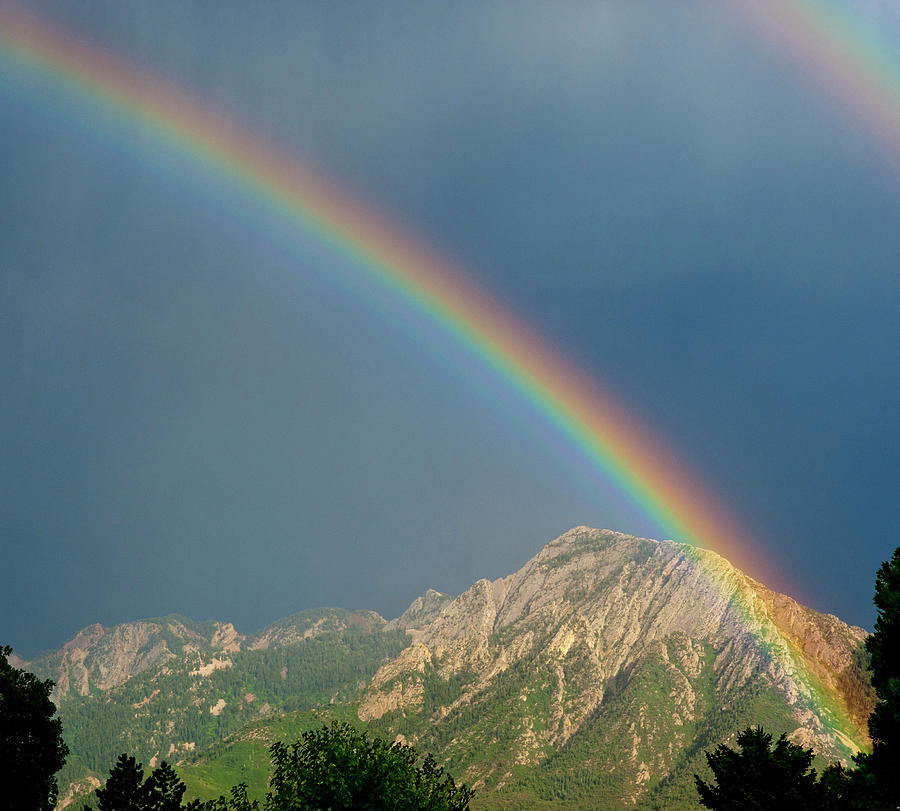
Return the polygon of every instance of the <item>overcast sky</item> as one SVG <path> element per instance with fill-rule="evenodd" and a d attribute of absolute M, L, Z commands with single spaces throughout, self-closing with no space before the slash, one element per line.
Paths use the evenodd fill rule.
<path fill-rule="evenodd" d="M 873 573 L 897 545 L 900 414 L 900 177 L 897 158 L 815 76 L 760 37 L 725 3 L 618 0 L 590 3 L 316 3 L 113 1 L 32 4 L 60 26 L 182 88 L 316 167 L 456 263 L 656 431 L 749 531 L 798 599 L 871 628 Z M 164 152 L 136 123 L 112 121 L 12 63 L 0 50 L 0 525 L 3 546 L 0 639 L 26 655 L 60 644 L 81 627 L 171 613 L 231 621 L 247 632 L 294 611 L 321 605 L 371 608 L 391 618 L 428 587 L 457 594 L 478 578 L 507 575 L 559 533 L 579 523 L 654 536 L 660 528 L 526 416 L 516 399 L 445 336 L 386 294 L 361 294 L 352 281 L 359 270 L 311 236 L 275 222 L 227 187 Z M 900 26 L 889 5 L 853 3 L 864 31 L 893 48 Z"/>

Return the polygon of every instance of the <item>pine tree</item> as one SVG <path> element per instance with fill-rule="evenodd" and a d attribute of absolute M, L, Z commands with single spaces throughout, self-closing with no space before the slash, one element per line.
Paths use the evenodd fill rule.
<path fill-rule="evenodd" d="M 717 784 L 708 784 L 695 774 L 695 780 L 701 803 L 704 807 L 721 811 L 761 811 L 765 809 L 790 809 L 794 811 L 820 811 L 825 805 L 824 790 L 811 766 L 814 755 L 812 749 L 805 749 L 787 740 L 783 733 L 772 748 L 773 736 L 759 727 L 749 727 L 737 735 L 738 751 L 722 743 L 712 753 L 706 752 L 706 758 Z"/>
<path fill-rule="evenodd" d="M 866 647 L 871 659 L 871 680 L 879 699 L 869 719 L 869 731 L 874 744 L 872 754 L 860 754 L 855 759 L 857 768 L 849 772 L 845 792 L 848 807 L 874 811 L 900 809 L 900 546 L 888 561 L 883 563 L 876 576 L 874 602 L 878 611 L 874 632 L 866 641 Z"/>
<path fill-rule="evenodd" d="M 172 767 L 165 760 L 144 780 L 143 766 L 133 757 L 121 753 L 111 771 L 105 787 L 96 789 L 97 811 L 202 811 L 203 806 L 198 800 L 182 806 L 182 799 L 186 790 L 185 784 L 180 780 Z M 84 811 L 94 811 L 91 807 L 84 805 Z"/>
<path fill-rule="evenodd" d="M 136 759 L 123 753 L 119 755 L 116 764 L 110 771 L 110 775 L 104 788 L 100 788 L 96 790 L 97 806 L 97 811 L 141 811 L 145 808 L 146 792 L 144 788 L 144 774 L 142 764 L 136 762 Z M 85 811 L 93 811 L 90 807 L 84 806 Z"/>
<path fill-rule="evenodd" d="M 869 729 L 876 750 L 882 749 L 893 754 L 893 764 L 900 764 L 900 546 L 890 560 L 883 563 L 878 572 L 876 578 L 874 602 L 879 612 L 874 632 L 866 641 L 866 647 L 871 657 L 872 683 L 878 696 L 878 701 L 869 721 Z"/>
<path fill-rule="evenodd" d="M 146 781 L 144 788 L 146 794 L 145 807 L 146 811 L 181 811 L 182 807 L 181 803 L 186 787 L 172 768 L 166 761 L 162 761 Z"/>

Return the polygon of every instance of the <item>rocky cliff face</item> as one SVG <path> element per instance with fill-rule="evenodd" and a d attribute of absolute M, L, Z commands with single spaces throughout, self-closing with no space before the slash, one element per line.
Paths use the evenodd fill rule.
<path fill-rule="evenodd" d="M 645 799 L 685 771 L 687 753 L 737 730 L 742 721 L 776 725 L 830 760 L 844 758 L 866 743 L 865 722 L 873 702 L 859 654 L 865 631 L 808 609 L 752 580 L 716 554 L 672 542 L 659 542 L 579 527 L 553 541 L 516 573 L 493 582 L 481 580 L 454 600 L 418 599 L 402 619 L 413 644 L 377 671 L 360 705 L 359 717 L 438 752 L 476 783 L 493 790 L 515 781 L 518 766 L 563 770 L 546 778 L 566 777 L 566 757 L 600 764 L 611 798 Z M 603 751 L 618 753 L 606 761 Z"/>
<path fill-rule="evenodd" d="M 147 671 L 163 667 L 168 661 L 188 659 L 196 663 L 196 673 L 203 674 L 209 668 L 227 667 L 228 655 L 245 650 L 274 649 L 326 634 L 352 628 L 371 632 L 383 627 L 386 621 L 376 613 L 369 611 L 352 612 L 342 609 L 322 609 L 302 612 L 281 620 L 250 636 L 239 634 L 231 623 L 213 621 L 198 623 L 177 615 L 125 623 L 109 628 L 95 624 L 81 630 L 58 650 L 42 656 L 32 662 L 20 664 L 43 678 L 51 678 L 57 683 L 52 697 L 58 704 L 73 695 L 87 696 L 96 691 L 108 691 Z"/>
<path fill-rule="evenodd" d="M 396 628 L 404 630 L 412 630 L 427 625 L 440 614 L 442 608 L 448 603 L 453 601 L 452 597 L 441 593 L 433 589 L 428 589 L 424 594 L 414 600 L 407 610 L 397 618 L 387 623 L 387 628 Z"/>
<path fill-rule="evenodd" d="M 116 687 L 148 669 L 160 666 L 170 659 L 193 652 L 198 654 L 227 651 L 240 638 L 230 623 L 196 623 L 181 617 L 172 616 L 163 618 L 130 622 L 110 628 L 95 624 L 80 631 L 57 651 L 43 656 L 29 664 L 29 669 L 41 676 L 55 680 L 54 700 L 58 703 L 73 695 L 87 696 L 94 690 L 104 691 Z"/>

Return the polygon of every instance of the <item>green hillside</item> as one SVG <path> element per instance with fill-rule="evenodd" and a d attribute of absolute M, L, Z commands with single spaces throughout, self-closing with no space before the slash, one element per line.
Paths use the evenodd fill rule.
<path fill-rule="evenodd" d="M 401 631 L 367 631 L 348 627 L 273 649 L 247 650 L 230 653 L 220 660 L 232 663 L 206 673 L 199 654 L 172 658 L 163 667 L 152 668 L 107 691 L 68 697 L 59 710 L 71 754 L 60 778 L 61 786 L 89 774 L 104 776 L 120 752 L 128 752 L 147 765 L 153 757 L 177 761 L 222 740 L 252 720 L 300 712 L 331 703 L 353 701 L 380 664 L 401 651 L 409 641 Z"/>
<path fill-rule="evenodd" d="M 420 712 L 395 713 L 367 725 L 371 733 L 388 737 L 403 734 L 422 753 L 432 751 L 451 773 L 468 782 L 475 775 L 486 776 L 472 809 L 577 809 L 618 808 L 634 787 L 631 759 L 634 723 L 642 724 L 646 750 L 636 753 L 639 760 L 670 776 L 660 781 L 648 778 L 647 793 L 633 806 L 639 809 L 695 809 L 697 805 L 692 774 L 706 770 L 703 752 L 748 724 L 760 723 L 777 735 L 797 728 L 784 701 L 772 690 L 761 684 L 732 697 L 724 708 L 715 697 L 711 650 L 707 652 L 705 666 L 691 687 L 705 696 L 706 712 L 690 722 L 671 714 L 668 695 L 677 687 L 659 658 L 649 658 L 617 688 L 612 690 L 598 712 L 584 723 L 565 745 L 554 752 L 549 746 L 536 751 L 534 764 L 516 764 L 516 750 L 508 744 L 527 729 L 540 731 L 540 720 L 549 707 L 544 700 L 551 679 L 550 669 L 535 662 L 512 668 L 498 677 L 488 694 L 472 705 L 447 712 L 447 706 L 462 695 L 462 685 L 470 674 L 445 682 L 431 670 L 422 674 L 429 698 Z M 251 796 L 263 797 L 268 773 L 268 746 L 275 740 L 293 741 L 303 732 L 335 719 L 366 727 L 357 717 L 357 704 L 334 704 L 253 722 L 180 764 L 179 772 L 188 786 L 188 796 L 209 800 L 241 781 L 249 783 Z M 432 722 L 433 713 L 445 715 L 439 725 Z"/>
<path fill-rule="evenodd" d="M 206 800 L 225 794 L 230 787 L 241 782 L 247 782 L 251 799 L 264 797 L 269 770 L 268 747 L 275 741 L 294 741 L 304 732 L 335 720 L 350 723 L 363 728 L 356 715 L 357 704 L 334 704 L 311 710 L 294 712 L 281 716 L 251 722 L 224 740 L 216 743 L 195 757 L 187 759 L 178 766 L 178 773 L 188 787 L 187 798 Z"/>

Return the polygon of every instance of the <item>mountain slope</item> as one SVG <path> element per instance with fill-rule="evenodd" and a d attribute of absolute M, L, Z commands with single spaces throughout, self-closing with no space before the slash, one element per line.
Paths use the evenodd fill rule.
<path fill-rule="evenodd" d="M 551 542 L 517 573 L 493 582 L 482 580 L 409 632 L 413 644 L 377 672 L 362 699 L 359 716 L 387 735 L 399 735 L 423 749 L 438 752 L 455 772 L 489 792 L 525 792 L 538 799 L 609 805 L 663 801 L 671 805 L 683 794 L 689 770 L 702 767 L 699 754 L 745 724 L 761 721 L 811 747 L 828 760 L 845 759 L 866 741 L 864 722 L 872 705 L 859 654 L 865 631 L 808 609 L 750 579 L 718 555 L 671 542 L 659 542 L 581 527 Z"/>
<path fill-rule="evenodd" d="M 95 625 L 80 632 L 57 652 L 43 656 L 28 666 L 39 675 L 56 679 L 59 686 L 54 695 L 71 755 L 60 776 L 61 806 L 81 789 L 96 787 L 121 752 L 128 752 L 150 767 L 165 758 L 173 762 L 215 743 L 250 721 L 355 699 L 379 665 L 408 644 L 402 630 L 385 629 L 385 621 L 373 612 L 352 612 L 341 609 L 319 609 L 290 616 L 249 637 L 238 634 L 229 623 L 197 623 L 175 616 L 120 625 L 108 630 Z"/>

